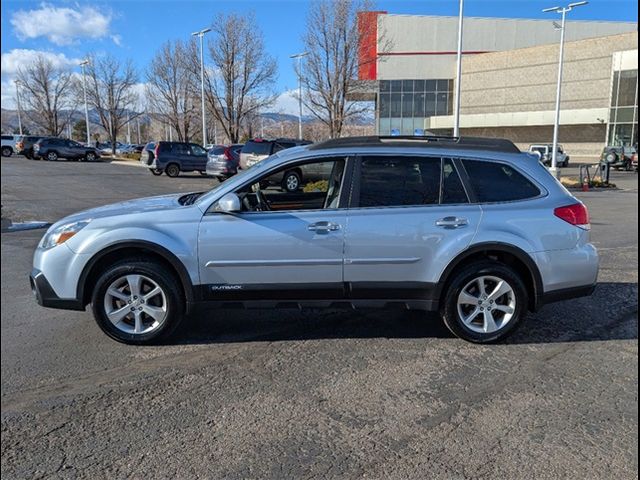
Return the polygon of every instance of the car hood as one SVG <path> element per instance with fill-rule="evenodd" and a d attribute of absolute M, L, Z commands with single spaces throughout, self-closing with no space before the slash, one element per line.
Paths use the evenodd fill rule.
<path fill-rule="evenodd" d="M 172 210 L 182 208 L 186 208 L 177 201 L 186 194 L 176 194 L 148 197 L 120 202 L 90 209 L 79 212 L 66 217 L 58 223 L 64 222 L 65 223 L 93 219 L 125 215 Z"/>

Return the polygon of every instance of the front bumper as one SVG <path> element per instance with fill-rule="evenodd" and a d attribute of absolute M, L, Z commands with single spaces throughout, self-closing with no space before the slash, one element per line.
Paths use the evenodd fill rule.
<path fill-rule="evenodd" d="M 32 292 L 38 304 L 44 307 L 71 310 L 85 311 L 85 309 L 82 301 L 78 299 L 68 299 L 60 298 L 55 292 L 42 272 L 37 269 L 33 269 L 29 277 L 29 280 Z"/>

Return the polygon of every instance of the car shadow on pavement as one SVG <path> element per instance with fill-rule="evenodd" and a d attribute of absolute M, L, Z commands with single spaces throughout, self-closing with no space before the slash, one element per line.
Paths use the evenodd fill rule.
<path fill-rule="evenodd" d="M 363 310 L 311 309 L 298 310 L 292 309 L 265 310 L 261 309 L 209 309 L 195 312 L 184 321 L 183 328 L 168 342 L 176 344 L 193 344 L 261 342 L 332 339 L 355 339 L 391 338 L 402 339 L 437 338 L 454 339 L 437 314 L 396 309 Z M 506 340 L 505 344 L 529 344 L 637 339 L 637 283 L 600 283 L 592 296 L 549 305 L 537 312 L 529 314 L 517 332 Z"/>

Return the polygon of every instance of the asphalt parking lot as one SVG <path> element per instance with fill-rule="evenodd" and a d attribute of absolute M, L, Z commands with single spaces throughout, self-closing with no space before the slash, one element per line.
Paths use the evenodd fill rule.
<path fill-rule="evenodd" d="M 32 254 L 43 230 L 2 233 L 1 380 L 1 469 L 3 478 L 475 478 L 636 478 L 638 469 L 638 345 L 637 341 L 638 189 L 637 173 L 619 172 L 611 176 L 619 190 L 578 193 L 591 210 L 594 241 L 601 253 L 600 283 L 593 297 L 548 306 L 530 317 L 508 343 L 488 346 L 472 345 L 451 337 L 436 317 L 401 311 L 264 311 L 220 310 L 196 313 L 170 345 L 130 348 L 104 336 L 87 313 L 42 309 L 32 299 L 27 280 Z M 196 191 L 210 188 L 216 181 L 196 175 L 154 177 L 138 166 L 104 163 L 36 162 L 16 157 L 1 159 L 3 219 L 54 221 L 75 211 L 125 199 L 177 191 Z"/>

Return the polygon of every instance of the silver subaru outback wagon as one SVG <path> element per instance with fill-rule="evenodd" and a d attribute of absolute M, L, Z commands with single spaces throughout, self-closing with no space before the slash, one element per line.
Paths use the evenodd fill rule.
<path fill-rule="evenodd" d="M 119 203 L 85 211 L 60 220 L 48 230 L 35 251 L 30 283 L 37 302 L 46 307 L 82 310 L 90 304 L 99 327 L 114 340 L 134 344 L 158 342 L 174 332 L 185 315 L 198 303 L 214 306 L 305 307 L 399 307 L 439 312 L 447 327 L 460 338 L 479 343 L 501 340 L 514 331 L 527 314 L 547 303 L 592 294 L 598 275 L 598 255 L 590 239 L 588 210 L 549 174 L 535 156 L 522 153 L 510 141 L 473 138 L 426 137 L 419 139 L 388 137 L 360 137 L 333 140 L 279 152 L 207 192 L 153 197 Z M 293 192 L 273 180 L 292 170 L 299 172 L 300 186 Z"/>

